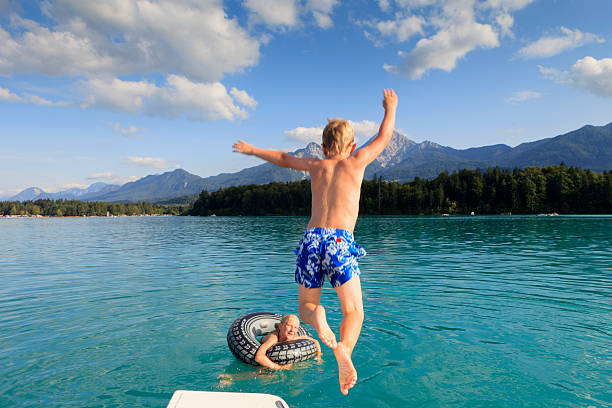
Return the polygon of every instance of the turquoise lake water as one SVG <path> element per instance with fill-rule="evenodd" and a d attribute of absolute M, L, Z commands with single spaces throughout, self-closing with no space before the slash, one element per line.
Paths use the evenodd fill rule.
<path fill-rule="evenodd" d="M 301 217 L 204 217 L 0 219 L 0 407 L 165 407 L 176 389 L 275 393 L 295 407 L 612 407 L 612 217 L 562 217 L 478 216 L 474 217 L 364 217 L 359 219 L 354 236 L 369 254 L 360 261 L 366 318 L 361 337 L 353 356 L 360 380 L 346 397 L 339 393 L 336 364 L 331 351 L 325 348 L 322 362 L 302 362 L 289 371 L 271 372 L 237 362 L 226 345 L 226 333 L 233 319 L 252 311 L 295 312 L 297 308 L 297 286 L 293 281 L 294 249 L 309 220 Z M 336 334 L 341 316 L 335 293 L 327 282 L 321 298 Z"/>

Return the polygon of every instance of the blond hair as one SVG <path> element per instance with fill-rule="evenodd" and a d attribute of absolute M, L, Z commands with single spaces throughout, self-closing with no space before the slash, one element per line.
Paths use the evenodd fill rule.
<path fill-rule="evenodd" d="M 349 145 L 353 144 L 354 140 L 354 131 L 350 124 L 346 120 L 339 118 L 328 120 L 328 123 L 323 131 L 322 140 L 322 145 L 326 148 L 328 156 L 333 156 L 338 154 L 344 150 Z"/>
<path fill-rule="evenodd" d="M 281 319 L 280 324 L 285 325 L 291 318 L 295 318 L 298 322 L 299 325 L 299 318 L 294 314 L 286 314 L 288 315 L 284 315 Z"/>

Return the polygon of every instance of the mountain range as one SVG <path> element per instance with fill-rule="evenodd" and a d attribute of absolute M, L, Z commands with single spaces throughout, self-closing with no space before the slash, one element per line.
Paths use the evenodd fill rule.
<path fill-rule="evenodd" d="M 121 185 L 113 185 L 100 182 L 92 183 L 89 187 L 83 189 L 79 188 L 72 188 L 55 193 L 48 193 L 37 187 L 31 187 L 23 190 L 13 197 L 7 199 L 11 201 L 22 201 L 44 199 L 49 199 L 53 200 L 62 199 L 86 200 L 87 197 L 103 194 L 120 189 Z"/>
<path fill-rule="evenodd" d="M 366 168 L 364 178 L 369 179 L 376 177 L 401 182 L 412 181 L 415 177 L 434 178 L 442 171 L 452 172 L 456 170 L 494 167 L 507 168 L 558 165 L 563 162 L 567 165 L 600 172 L 612 170 L 612 123 L 604 126 L 585 126 L 577 130 L 555 137 L 522 144 L 513 148 L 502 144 L 459 150 L 427 141 L 418 143 L 399 133 L 394 131 L 391 141 L 379 157 Z M 7 200 L 68 199 L 113 202 L 146 201 L 155 202 L 198 194 L 203 190 L 213 191 L 230 186 L 252 184 L 262 184 L 275 181 L 280 182 L 298 181 L 308 177 L 306 172 L 282 168 L 268 162 L 233 173 L 225 173 L 203 178 L 180 169 L 158 175 L 151 175 L 120 186 L 96 182 L 84 190 L 76 188 L 55 193 L 47 193 L 36 187 L 26 189 Z M 322 146 L 311 142 L 304 148 L 291 153 L 298 157 L 310 157 L 323 158 Z"/>

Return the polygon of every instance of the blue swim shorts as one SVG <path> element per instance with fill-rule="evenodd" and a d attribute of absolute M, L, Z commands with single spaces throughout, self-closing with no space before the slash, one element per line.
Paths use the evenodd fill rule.
<path fill-rule="evenodd" d="M 358 258 L 365 256 L 366 252 L 361 246 L 354 242 L 353 234 L 346 230 L 330 228 L 308 228 L 294 251 L 297 256 L 295 278 L 296 282 L 308 288 L 321 288 L 326 275 L 333 287 L 339 287 L 355 276 L 360 274 L 358 263 Z"/>

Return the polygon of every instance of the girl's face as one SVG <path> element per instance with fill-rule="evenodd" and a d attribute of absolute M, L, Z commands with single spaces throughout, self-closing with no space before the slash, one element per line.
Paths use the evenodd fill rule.
<path fill-rule="evenodd" d="M 280 336 L 279 341 L 293 340 L 297 335 L 298 330 L 300 326 L 299 320 L 293 317 L 288 319 L 286 323 L 280 324 L 279 328 L 279 332 Z"/>

